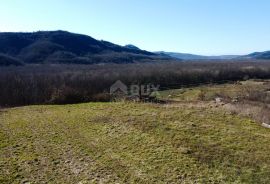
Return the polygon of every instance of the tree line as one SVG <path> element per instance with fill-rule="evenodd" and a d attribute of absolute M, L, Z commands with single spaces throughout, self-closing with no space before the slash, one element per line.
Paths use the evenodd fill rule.
<path fill-rule="evenodd" d="M 18 106 L 36 104 L 62 104 L 77 103 L 95 101 L 110 101 L 110 86 L 118 80 L 120 80 L 127 85 L 138 84 L 152 84 L 159 85 L 161 90 L 176 88 L 180 88 L 184 86 L 193 85 L 197 85 L 207 83 L 223 83 L 226 81 L 231 81 L 246 80 L 251 78 L 264 79 L 270 78 L 270 62 L 260 61 L 252 62 L 232 62 L 211 61 L 207 62 L 166 62 L 154 63 L 132 64 L 116 64 L 94 65 L 30 65 L 19 67 L 4 67 L 0 68 L 0 107 Z"/>

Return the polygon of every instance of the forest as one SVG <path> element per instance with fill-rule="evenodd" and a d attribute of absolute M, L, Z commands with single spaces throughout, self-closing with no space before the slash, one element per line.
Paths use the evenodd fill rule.
<path fill-rule="evenodd" d="M 0 67 L 0 106 L 5 107 L 30 105 L 35 104 L 65 104 L 102 101 L 110 101 L 111 97 L 109 93 L 111 85 L 120 79 L 125 85 L 148 84 L 159 85 L 161 90 L 174 89 L 189 86 L 197 86 L 202 84 L 217 83 L 226 83 L 240 80 L 255 79 L 265 79 L 270 78 L 270 63 L 266 61 L 235 62 L 233 61 L 228 62 L 216 61 L 201 62 L 197 61 L 190 62 L 155 62 L 135 64 L 120 64 L 90 65 L 34 65 L 20 66 Z"/>

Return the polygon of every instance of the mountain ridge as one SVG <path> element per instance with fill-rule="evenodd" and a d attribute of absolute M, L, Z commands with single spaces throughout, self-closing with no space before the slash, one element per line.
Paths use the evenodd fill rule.
<path fill-rule="evenodd" d="M 254 52 L 250 54 L 244 55 L 229 55 L 211 56 L 197 55 L 195 54 L 185 53 L 171 52 L 159 51 L 154 53 L 166 56 L 170 56 L 170 57 L 179 59 L 184 60 L 240 60 L 238 61 L 245 60 L 269 60 L 270 58 L 270 51 L 258 52 Z"/>
<path fill-rule="evenodd" d="M 107 41 L 94 39 L 93 37 L 86 35 L 76 33 L 72 33 L 67 31 L 58 30 L 56 31 L 20 32 L 0 32 L 0 66 L 32 64 L 89 64 L 112 63 L 122 64 L 127 63 L 136 63 L 147 62 L 164 61 L 201 60 L 199 61 L 216 60 L 255 60 L 264 59 L 266 60 L 270 59 L 270 51 L 260 52 L 255 52 L 244 56 L 236 55 L 206 56 L 186 53 L 168 52 L 163 51 L 153 52 L 145 51 L 134 45 L 130 44 L 122 46 Z"/>
<path fill-rule="evenodd" d="M 171 57 L 184 60 L 215 60 L 213 59 L 218 60 L 229 60 L 234 59 L 241 56 L 237 55 L 228 55 L 212 56 L 197 55 L 195 54 L 185 53 L 171 52 L 159 51 L 154 53 L 161 54 L 171 56 Z"/>
<path fill-rule="evenodd" d="M 266 51 L 262 52 L 254 52 L 250 54 L 240 57 L 242 59 L 260 59 L 260 60 L 264 59 L 268 60 L 266 59 L 270 59 L 270 51 Z"/>
<path fill-rule="evenodd" d="M 104 40 L 97 40 L 89 36 L 81 34 L 73 33 L 66 31 L 59 30 L 57 31 L 51 31 L 25 32 L 4 32 L 0 33 L 0 54 L 7 57 L 1 57 L 0 65 L 8 65 L 11 57 L 20 63 L 29 64 L 57 63 L 64 64 L 84 64 L 107 63 L 130 63 L 160 60 L 164 60 L 169 59 L 160 57 L 160 55 L 137 48 L 118 45 Z"/>

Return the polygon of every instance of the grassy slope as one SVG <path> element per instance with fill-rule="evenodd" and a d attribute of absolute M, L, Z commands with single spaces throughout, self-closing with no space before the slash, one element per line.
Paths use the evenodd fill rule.
<path fill-rule="evenodd" d="M 210 85 L 203 85 L 198 87 L 190 88 L 175 89 L 171 90 L 161 91 L 159 95 L 159 98 L 164 99 L 168 99 L 176 101 L 183 101 L 187 102 L 196 101 L 200 101 L 201 99 L 201 95 L 203 95 L 204 100 L 209 101 L 209 100 L 213 100 L 218 96 L 224 97 L 222 96 L 224 96 L 232 98 L 239 96 L 245 95 L 244 92 L 248 90 L 260 91 L 264 91 L 269 88 L 270 81 L 266 80 L 263 82 L 248 80 L 250 81 L 244 81 L 233 84 Z"/>
<path fill-rule="evenodd" d="M 0 183 L 19 183 L 23 182 L 42 183 L 94 183 L 102 182 L 107 183 L 124 182 L 149 183 L 158 182 L 163 183 L 167 182 L 200 183 L 228 183 L 233 182 L 262 183 L 270 181 L 270 136 L 269 131 L 246 119 L 224 113 L 202 108 L 194 108 L 172 107 L 147 104 L 119 103 L 90 103 L 86 104 L 59 106 L 33 106 L 10 109 L 0 114 Z"/>

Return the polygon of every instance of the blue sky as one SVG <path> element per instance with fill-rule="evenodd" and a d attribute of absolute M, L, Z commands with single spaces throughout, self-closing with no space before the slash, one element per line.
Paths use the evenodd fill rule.
<path fill-rule="evenodd" d="M 122 45 L 129 44 L 133 44 L 143 49 L 154 51 L 158 51 L 162 50 L 169 51 L 191 53 L 209 55 L 234 54 L 246 54 L 255 51 L 261 51 L 270 50 L 270 0 L 72 0 L 0 0 L 0 32 L 10 31 L 14 32 L 21 31 L 56 30 L 65 30 L 78 33 L 86 34 L 95 38 L 106 40 Z"/>

